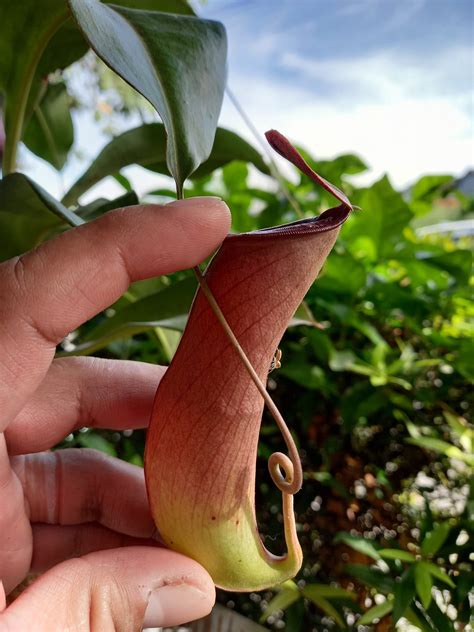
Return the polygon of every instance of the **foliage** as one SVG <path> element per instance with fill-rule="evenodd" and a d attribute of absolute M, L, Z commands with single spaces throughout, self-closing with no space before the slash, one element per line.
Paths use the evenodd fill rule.
<path fill-rule="evenodd" d="M 421 630 L 466 630 L 470 614 L 469 592 L 474 582 L 472 558 L 474 496 L 473 467 L 473 431 L 469 416 L 472 345 L 471 258 L 469 241 L 434 235 L 423 237 L 416 230 L 428 216 L 443 215 L 443 199 L 449 198 L 463 215 L 472 203 L 453 190 L 450 176 L 424 176 L 404 195 L 395 190 L 386 176 L 368 186 L 357 186 L 355 177 L 367 169 L 362 159 L 349 153 L 324 162 L 305 152 L 308 162 L 324 177 L 342 187 L 360 209 L 349 218 L 319 280 L 315 283 L 282 343 L 283 367 L 269 377 L 269 389 L 290 423 L 302 455 L 306 481 L 294 504 L 305 560 L 301 576 L 273 591 L 248 596 L 219 593 L 219 601 L 274 629 L 299 630 L 343 629 L 386 630 L 392 623 L 407 621 Z M 134 84 L 156 105 L 171 136 L 174 128 L 180 153 L 167 156 L 161 124 L 152 122 L 153 133 L 161 136 L 154 153 L 148 126 L 137 127 L 112 140 L 61 204 L 30 179 L 13 171 L 19 137 L 36 154 L 62 170 L 73 146 L 68 85 L 56 77 L 47 85 L 40 79 L 78 60 L 88 49 L 63 0 L 48 0 L 48 12 L 29 0 L 16 11 L 0 8 L 1 37 L 0 88 L 6 96 L 4 177 L 0 182 L 0 261 L 28 249 L 62 230 L 139 199 L 120 170 L 132 161 L 162 173 L 174 173 L 181 188 L 180 168 L 186 172 L 203 163 L 185 189 L 186 195 L 219 195 L 226 200 L 233 212 L 233 231 L 248 231 L 316 214 L 333 202 L 302 175 L 284 183 L 292 203 L 277 188 L 257 150 L 228 130 L 218 130 L 213 144 L 220 96 L 214 95 L 213 120 L 202 139 L 188 127 L 194 112 L 175 107 L 163 114 L 159 99 L 171 89 L 175 98 L 185 87 L 174 82 L 173 57 L 168 81 L 145 88 Z M 168 364 L 176 348 L 195 287 L 191 273 L 184 272 L 133 284 L 118 302 L 71 334 L 58 349 L 58 354 L 94 354 Z M 280 501 L 267 473 L 266 458 L 284 445 L 269 416 L 264 416 L 258 460 L 257 502 L 260 531 L 267 547 L 278 553 L 282 551 Z M 145 435 L 139 431 L 111 432 L 82 429 L 62 444 L 93 447 L 141 465 Z M 131 0 L 113 3 L 123 9 L 105 7 L 108 16 L 117 11 L 130 20 L 139 18 L 122 7 L 192 14 L 182 0 Z M 114 175 L 127 189 L 121 198 L 78 205 L 78 197 L 105 175 Z M 174 195 L 170 181 L 150 193 L 141 201 L 169 201 Z M 216 47 L 217 83 L 223 90 L 223 37 Z M 198 20 L 199 37 L 220 37 L 221 29 Z M 96 1 L 70 5 L 97 10 Z M 188 59 L 187 68 L 192 79 L 197 70 Z M 150 46 L 145 31 L 138 47 Z M 150 75 L 133 79 L 154 83 L 152 71 Z M 155 12 L 156 23 L 171 23 Z M 110 51 L 100 53 L 112 67 Z M 88 30 L 88 20 L 80 17 L 82 30 Z M 164 63 L 156 49 L 155 65 Z M 14 45 L 19 32 L 23 45 Z M 13 59 L 7 51 L 20 51 Z"/>

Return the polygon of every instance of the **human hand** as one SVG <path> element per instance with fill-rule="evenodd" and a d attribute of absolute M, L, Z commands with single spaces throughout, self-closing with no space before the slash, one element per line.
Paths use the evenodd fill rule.
<path fill-rule="evenodd" d="M 93 222 L 67 232 L 24 255 L 0 264 L 0 580 L 0 632 L 32 630 L 43 632 L 91 630 L 100 632 L 137 630 L 143 626 L 175 625 L 207 615 L 214 602 L 214 588 L 211 578 L 199 564 L 175 552 L 155 546 L 153 521 L 149 512 L 142 469 L 90 449 L 48 450 L 72 431 L 83 426 L 118 429 L 146 427 L 156 388 L 165 368 L 146 364 L 89 358 L 54 359 L 55 347 L 65 335 L 118 299 L 130 282 L 195 266 L 216 248 L 229 230 L 229 209 L 215 198 L 195 198 L 163 206 L 137 206 L 114 211 Z M 43 573 L 6 609 L 2 582 L 7 595 L 31 572 Z"/>

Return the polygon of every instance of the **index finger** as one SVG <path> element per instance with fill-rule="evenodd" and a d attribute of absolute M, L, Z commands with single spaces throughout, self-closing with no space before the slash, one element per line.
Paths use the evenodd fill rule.
<path fill-rule="evenodd" d="M 56 346 L 65 335 L 118 299 L 131 282 L 192 267 L 209 255 L 224 238 L 229 228 L 230 217 L 227 205 L 215 198 L 206 197 L 178 201 L 164 207 L 150 205 L 131 207 L 111 212 L 90 223 L 69 231 L 45 243 L 34 250 L 0 265 L 0 431 L 4 430 L 42 380 L 54 355 Z"/>

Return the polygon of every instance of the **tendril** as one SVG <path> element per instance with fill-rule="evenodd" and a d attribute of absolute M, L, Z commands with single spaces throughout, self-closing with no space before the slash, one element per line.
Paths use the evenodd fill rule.
<path fill-rule="evenodd" d="M 262 396 L 282 435 L 288 450 L 289 456 L 279 452 L 273 453 L 270 457 L 268 463 L 270 474 L 275 485 L 284 495 L 293 495 L 301 489 L 303 478 L 301 463 L 297 449 L 289 429 L 277 407 L 259 377 L 232 330 L 211 291 L 199 267 L 195 266 L 194 270 L 200 286 L 211 307 L 237 352 L 251 378 Z M 285 521 L 289 518 L 285 514 Z"/>

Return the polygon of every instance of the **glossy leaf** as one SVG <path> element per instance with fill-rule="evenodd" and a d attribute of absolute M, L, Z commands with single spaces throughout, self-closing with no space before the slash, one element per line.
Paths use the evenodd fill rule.
<path fill-rule="evenodd" d="M 366 625 L 374 622 L 383 618 L 387 615 L 392 612 L 393 608 L 393 601 L 387 600 L 374 606 L 364 613 L 357 621 L 357 625 Z"/>
<path fill-rule="evenodd" d="M 427 610 L 431 602 L 432 596 L 431 590 L 433 583 L 432 575 L 424 562 L 420 562 L 414 565 L 414 574 L 416 590 L 421 600 L 423 607 Z"/>
<path fill-rule="evenodd" d="M 113 139 L 99 154 L 85 172 L 73 185 L 63 199 L 66 204 L 74 203 L 87 190 L 106 176 L 112 175 L 128 165 L 137 164 L 146 168 L 167 175 L 171 175 L 166 163 L 166 133 L 163 125 L 159 123 L 151 123 L 127 131 Z M 216 169 L 234 160 L 250 162 L 262 172 L 268 174 L 268 170 L 259 153 L 249 144 L 235 133 L 218 127 L 210 156 L 197 170 L 191 177 L 195 178 L 207 175 Z"/>
<path fill-rule="evenodd" d="M 168 137 L 166 156 L 168 168 L 172 174 L 180 192 L 184 181 L 199 165 L 207 159 L 211 151 L 224 91 L 226 67 L 226 37 L 224 28 L 220 23 L 191 17 L 156 12 L 132 10 L 127 8 L 102 4 L 96 0 L 68 0 L 73 14 L 90 45 L 106 64 L 146 98 L 156 109 L 162 118 Z"/>
<path fill-rule="evenodd" d="M 104 198 L 99 198 L 87 204 L 77 207 L 75 211 L 81 218 L 89 221 L 98 217 L 109 211 L 127 206 L 132 206 L 138 204 L 139 200 L 137 195 L 134 191 L 130 191 L 111 200 Z"/>
<path fill-rule="evenodd" d="M 14 169 L 16 146 L 23 134 L 24 120 L 28 119 L 40 96 L 44 82 L 48 75 L 58 69 L 62 69 L 79 59 L 87 52 L 88 46 L 70 15 L 66 0 L 22 0 L 18 3 L 4 2 L 0 3 L 0 92 L 6 94 L 5 124 L 8 140 L 4 161 L 10 171 Z M 185 0 L 116 0 L 115 4 L 151 10 L 168 11 L 175 13 L 194 14 Z"/>
<path fill-rule="evenodd" d="M 42 99 L 35 107 L 25 131 L 23 139 L 27 147 L 34 153 L 48 162 L 58 170 L 63 167 L 74 140 L 74 132 L 70 109 L 70 99 L 64 82 L 49 85 Z"/>
<path fill-rule="evenodd" d="M 138 300 L 121 309 L 98 325 L 90 330 L 86 336 L 69 352 L 64 352 L 58 355 L 89 355 L 117 340 L 130 337 L 136 334 L 158 327 L 180 331 L 184 329 L 187 317 L 196 288 L 196 281 L 191 277 Z"/>
<path fill-rule="evenodd" d="M 23 129 L 23 123 L 31 90 L 33 89 L 35 102 L 41 86 L 40 78 L 35 74 L 38 64 L 48 43 L 55 32 L 68 17 L 68 10 L 65 0 L 45 0 L 39 3 L 34 0 L 25 0 L 19 3 L 1 2 L 0 7 L 0 91 L 6 94 L 5 117 L 5 128 L 7 139 L 4 161 L 10 171 L 14 168 L 16 145 L 20 140 Z M 58 59 L 54 68 L 49 68 L 48 72 L 60 66 Z"/>
<path fill-rule="evenodd" d="M 4 260 L 20 254 L 36 246 L 51 233 L 69 225 L 80 225 L 83 220 L 56 200 L 37 184 L 23 174 L 13 173 L 0 180 L 0 260 Z"/>
<path fill-rule="evenodd" d="M 256 457 L 263 399 L 201 289 L 195 298 L 185 331 L 173 360 L 160 385 L 156 397 L 145 450 L 145 470 L 150 507 L 161 536 L 167 545 L 199 561 L 208 570 L 217 586 L 235 590 L 259 590 L 293 577 L 301 566 L 300 548 L 296 538 L 291 493 L 284 494 L 285 533 L 288 553 L 278 558 L 265 549 L 257 531 L 254 502 Z M 265 381 L 277 346 L 293 314 L 317 275 L 351 209 L 345 196 L 315 174 L 310 173 L 327 190 L 332 190 L 340 205 L 315 218 L 254 232 L 228 236 L 206 270 L 205 278 L 212 294 L 261 381 Z M 273 146 L 308 173 L 308 167 L 303 164 L 284 138 L 272 131 L 269 136 Z"/>

